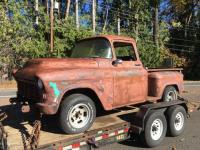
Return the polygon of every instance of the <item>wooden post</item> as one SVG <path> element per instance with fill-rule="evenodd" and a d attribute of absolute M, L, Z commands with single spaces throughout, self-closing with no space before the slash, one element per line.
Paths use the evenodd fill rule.
<path fill-rule="evenodd" d="M 51 29 L 50 33 L 51 31 L 50 36 L 50 53 L 54 52 L 53 51 L 54 41 L 53 42 L 54 38 L 53 39 L 54 34 L 53 27 L 54 26 L 53 22 L 54 24 L 54 19 L 53 6 L 54 8 L 53 0 L 51 0 L 51 4 L 50 15 L 50 25 L 51 23 L 50 27 Z"/>

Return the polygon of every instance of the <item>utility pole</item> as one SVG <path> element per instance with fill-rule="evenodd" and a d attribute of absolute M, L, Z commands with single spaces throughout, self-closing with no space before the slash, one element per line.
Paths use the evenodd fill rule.
<path fill-rule="evenodd" d="M 78 0 L 75 0 L 75 9 L 76 23 L 76 27 L 78 31 L 79 29 L 79 19 L 78 6 Z"/>
<path fill-rule="evenodd" d="M 35 0 L 35 12 L 36 16 L 35 25 L 38 25 L 38 14 L 39 16 L 38 9 L 38 0 Z"/>
<path fill-rule="evenodd" d="M 53 40 L 54 33 L 53 29 L 54 23 L 53 25 L 54 21 L 54 16 L 53 9 L 54 5 L 53 1 L 55 0 L 51 0 L 51 4 L 50 13 L 50 22 L 51 26 L 50 24 L 51 31 L 50 36 L 50 53 L 54 52 L 53 51 L 53 48 L 54 44 L 53 42 L 54 38 Z"/>
<path fill-rule="evenodd" d="M 154 0 L 152 1 L 153 3 L 153 16 L 152 14 L 153 18 L 153 40 L 156 46 L 157 49 L 159 46 L 158 38 L 159 26 L 158 14 L 159 0 Z"/>
<path fill-rule="evenodd" d="M 93 28 L 92 26 L 93 30 L 93 34 L 95 34 L 96 22 L 96 0 L 92 0 L 92 24 Z"/>

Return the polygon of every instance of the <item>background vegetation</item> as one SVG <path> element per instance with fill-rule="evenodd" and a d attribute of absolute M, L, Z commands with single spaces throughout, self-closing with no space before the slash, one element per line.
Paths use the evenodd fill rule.
<path fill-rule="evenodd" d="M 29 58 L 48 57 L 67 57 L 75 42 L 80 39 L 94 35 L 103 34 L 118 34 L 133 37 L 137 42 L 141 59 L 146 67 L 156 67 L 161 65 L 164 58 L 171 57 L 174 61 L 175 67 L 183 67 L 186 79 L 200 79 L 200 65 L 199 61 L 200 57 L 200 0 L 112 0 L 66 0 L 54 1 L 60 7 L 54 8 L 54 48 L 53 52 L 49 53 L 50 33 L 50 19 L 49 15 L 50 5 L 50 1 L 46 0 L 40 0 L 38 14 L 35 8 L 36 0 L 5 0 L 0 2 L 0 77 L 4 78 L 9 77 L 11 70 L 22 66 Z M 38 23 L 35 21 L 38 16 Z"/>

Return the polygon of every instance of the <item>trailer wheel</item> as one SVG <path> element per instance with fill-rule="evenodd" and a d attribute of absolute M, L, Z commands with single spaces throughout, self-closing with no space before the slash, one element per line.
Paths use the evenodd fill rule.
<path fill-rule="evenodd" d="M 88 96 L 81 94 L 73 94 L 63 99 L 65 100 L 61 103 L 60 112 L 60 120 L 59 118 L 61 128 L 64 132 L 70 134 L 81 133 L 85 131 L 90 128 L 94 121 L 96 116 L 96 109 L 94 103 Z"/>
<path fill-rule="evenodd" d="M 7 150 L 7 138 L 3 136 L 5 135 L 3 133 L 5 132 L 3 130 L 5 129 L 0 128 L 0 149 L 5 150 Z M 3 126 L 1 122 L 0 123 L 1 128 Z"/>
<path fill-rule="evenodd" d="M 177 136 L 178 136 L 183 133 L 185 127 L 186 117 L 186 112 L 184 108 L 184 107 L 177 105 L 175 106 L 171 106 L 167 111 L 168 123 L 169 127 L 169 131 L 170 135 L 174 137 Z"/>
<path fill-rule="evenodd" d="M 142 137 L 145 143 L 148 147 L 154 147 L 160 144 L 163 140 L 166 134 L 167 128 L 167 123 L 164 114 L 158 111 L 153 111 L 151 112 L 150 112 L 146 119 L 145 124 L 144 132 L 142 133 Z"/>
<path fill-rule="evenodd" d="M 167 86 L 164 91 L 163 96 L 163 101 L 167 101 L 166 102 L 170 101 L 177 100 L 178 94 L 176 93 L 178 93 L 175 87 L 173 86 Z"/>

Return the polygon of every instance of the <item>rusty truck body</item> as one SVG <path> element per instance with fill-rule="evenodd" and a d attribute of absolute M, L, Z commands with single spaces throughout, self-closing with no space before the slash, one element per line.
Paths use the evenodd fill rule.
<path fill-rule="evenodd" d="M 35 105 L 42 113 L 50 115 L 55 114 L 58 112 L 61 113 L 61 128 L 67 133 L 75 133 L 82 132 L 88 129 L 90 126 L 85 127 L 86 124 L 92 124 L 93 121 L 96 115 L 96 111 L 101 107 L 105 110 L 111 110 L 119 107 L 141 103 L 145 103 L 148 99 L 155 102 L 160 101 L 169 101 L 177 99 L 177 94 L 183 92 L 183 76 L 180 69 L 149 69 L 145 68 L 140 60 L 135 40 L 131 38 L 119 36 L 107 35 L 100 36 L 84 39 L 78 42 L 73 49 L 71 57 L 67 58 L 46 58 L 34 59 L 27 62 L 22 69 L 13 72 L 14 78 L 16 79 L 18 88 L 17 95 L 17 101 L 23 102 L 27 102 L 31 105 Z M 68 128 L 74 128 L 71 130 Z"/>

